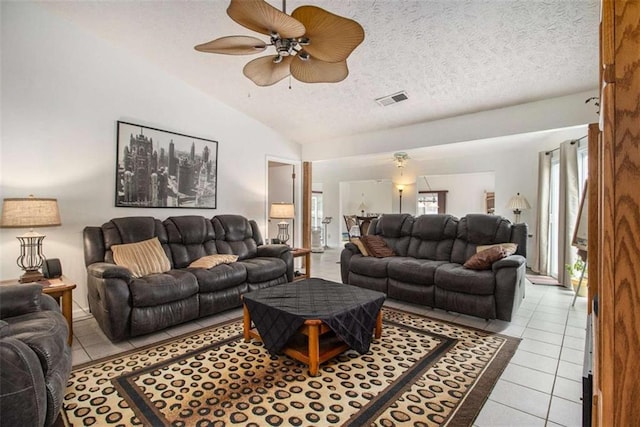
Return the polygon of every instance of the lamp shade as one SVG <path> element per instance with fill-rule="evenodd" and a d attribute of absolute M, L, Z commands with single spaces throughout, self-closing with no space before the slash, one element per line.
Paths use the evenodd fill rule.
<path fill-rule="evenodd" d="M 0 227 L 7 228 L 27 228 L 57 226 L 61 225 L 57 199 L 45 198 L 36 198 L 32 195 L 27 198 L 7 198 L 3 200 L 3 205 L 2 214 L 0 220 Z"/>
<path fill-rule="evenodd" d="M 507 206 L 509 209 L 521 211 L 521 210 L 530 209 L 531 207 L 529 203 L 525 197 L 520 195 L 520 193 L 517 193 L 517 195 L 512 197 L 509 201 L 508 206 Z"/>
<path fill-rule="evenodd" d="M 295 216 L 294 205 L 291 203 L 272 203 L 270 209 L 270 218 L 277 219 L 293 219 Z"/>

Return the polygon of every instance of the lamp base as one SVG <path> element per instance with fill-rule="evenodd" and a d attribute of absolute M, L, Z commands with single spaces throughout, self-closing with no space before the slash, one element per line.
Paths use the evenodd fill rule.
<path fill-rule="evenodd" d="M 24 274 L 19 278 L 19 282 L 22 283 L 27 283 L 36 282 L 42 280 L 44 280 L 44 277 L 42 273 L 38 270 L 26 270 Z"/>

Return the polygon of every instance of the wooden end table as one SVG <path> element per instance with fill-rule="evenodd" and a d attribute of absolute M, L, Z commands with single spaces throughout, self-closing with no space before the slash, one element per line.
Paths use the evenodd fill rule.
<path fill-rule="evenodd" d="M 298 257 L 304 257 L 303 268 L 304 266 L 304 273 L 294 277 L 294 281 L 297 281 L 310 278 L 311 274 L 311 249 L 305 248 L 295 248 L 291 250 L 294 259 Z"/>
<path fill-rule="evenodd" d="M 71 347 L 73 340 L 73 319 L 72 310 L 73 306 L 72 299 L 72 291 L 76 288 L 76 284 L 65 276 L 64 275 L 59 278 L 53 279 L 47 279 L 35 282 L 43 286 L 43 293 L 49 295 L 55 299 L 61 307 L 61 311 L 67 322 L 69 331 L 68 339 L 68 343 Z M 19 284 L 18 278 L 0 282 L 1 285 Z"/>

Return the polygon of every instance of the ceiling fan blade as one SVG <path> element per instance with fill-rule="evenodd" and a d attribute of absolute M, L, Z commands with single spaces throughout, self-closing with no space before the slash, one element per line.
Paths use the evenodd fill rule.
<path fill-rule="evenodd" d="M 303 36 L 305 32 L 305 27 L 300 22 L 270 5 L 263 0 L 232 0 L 227 10 L 228 15 L 235 21 L 241 25 L 254 31 L 264 34 L 269 35 L 273 32 L 277 33 L 283 38 L 295 38 Z"/>
<path fill-rule="evenodd" d="M 334 83 L 342 81 L 347 77 L 349 73 L 346 61 L 334 62 L 327 62 L 311 57 L 307 60 L 303 60 L 297 55 L 291 63 L 290 71 L 293 77 L 302 82 L 309 83 Z"/>
<path fill-rule="evenodd" d="M 323 61 L 330 62 L 337 62 L 346 60 L 351 53 L 364 39 L 364 30 L 360 24 L 353 20 L 339 16 L 315 6 L 301 6 L 293 11 L 292 16 L 303 24 L 306 29 L 305 37 L 309 38 L 310 44 L 305 46 L 305 50 L 311 55 Z"/>
<path fill-rule="evenodd" d="M 243 70 L 244 75 L 251 80 L 258 86 L 269 86 L 274 84 L 287 77 L 290 73 L 290 67 L 293 57 L 290 56 L 284 57 L 280 63 L 275 63 L 273 62 L 277 55 L 267 56 L 258 58 L 247 63 Z"/>
<path fill-rule="evenodd" d="M 264 51 L 266 48 L 266 43 L 257 38 L 248 36 L 228 36 L 195 46 L 195 49 L 201 52 L 236 55 L 252 54 Z"/>

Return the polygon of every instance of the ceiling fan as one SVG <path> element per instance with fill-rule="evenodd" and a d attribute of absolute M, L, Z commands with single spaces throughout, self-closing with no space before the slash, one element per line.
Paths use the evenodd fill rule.
<path fill-rule="evenodd" d="M 344 80 L 349 73 L 346 60 L 351 53 L 364 39 L 364 29 L 356 21 L 336 15 L 316 6 L 301 6 L 294 10 L 290 16 L 286 14 L 286 0 L 283 0 L 283 12 L 277 9 L 262 0 L 231 0 L 227 13 L 234 21 L 247 28 L 270 37 L 270 44 L 251 36 L 225 36 L 194 47 L 201 52 L 235 55 L 255 54 L 263 51 L 269 46 L 275 46 L 276 55 L 263 56 L 247 63 L 243 70 L 244 75 L 259 86 L 270 86 L 290 75 L 301 82 L 310 83 L 335 83 Z"/>

